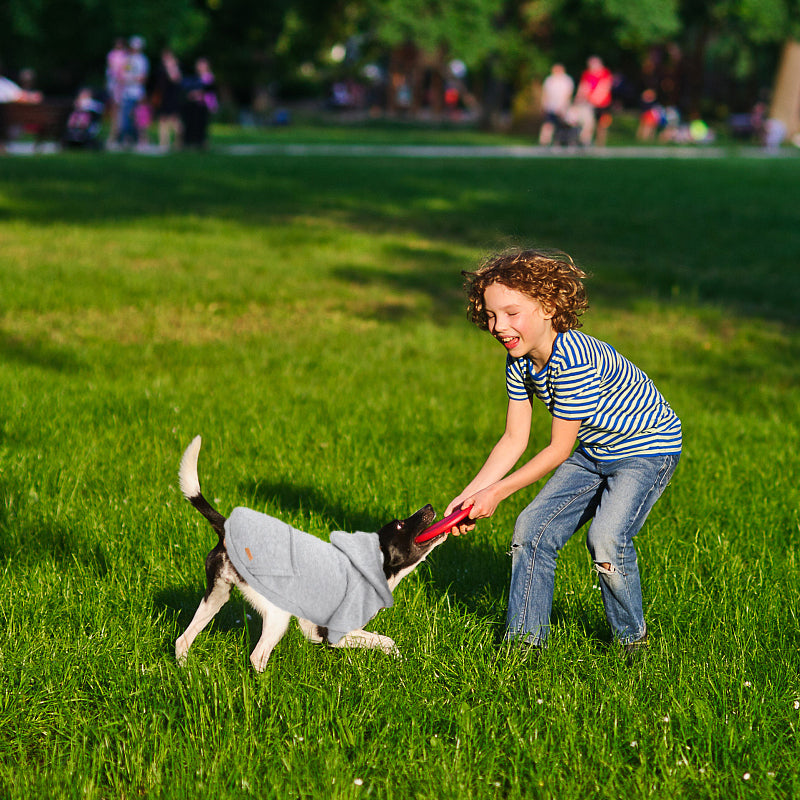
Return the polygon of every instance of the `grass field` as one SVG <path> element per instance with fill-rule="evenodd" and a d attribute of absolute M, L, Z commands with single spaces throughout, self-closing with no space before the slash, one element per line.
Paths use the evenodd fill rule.
<path fill-rule="evenodd" d="M 234 157 L 211 153 L 158 158 L 83 154 L 0 160 L 0 576 L 0 797 L 7 798 L 591 798 L 791 798 L 800 795 L 800 650 L 799 619 L 800 223 L 797 208 L 800 160 L 548 160 Z M 176 489 L 177 461 L 190 438 L 201 433 L 200 481 L 222 512 L 248 504 L 321 536 L 332 529 L 367 530 L 431 501 L 440 513 L 476 470 L 501 430 L 505 405 L 502 350 L 466 322 L 459 272 L 511 241 L 564 248 L 593 273 L 585 330 L 614 344 L 650 374 L 684 420 L 685 451 L 675 479 L 637 540 L 652 648 L 646 660 L 628 669 L 611 639 L 582 535 L 574 536 L 558 562 L 552 647 L 535 663 L 501 645 L 510 562 L 506 554 L 514 519 L 536 489 L 512 498 L 469 536 L 449 541 L 397 590 L 396 604 L 368 626 L 396 639 L 404 658 L 309 646 L 293 626 L 260 676 L 247 661 L 260 627 L 237 597 L 194 645 L 184 670 L 175 665 L 172 647 L 204 591 L 202 560 L 216 538 Z M 548 435 L 547 413 L 536 409 L 533 447 Z"/>

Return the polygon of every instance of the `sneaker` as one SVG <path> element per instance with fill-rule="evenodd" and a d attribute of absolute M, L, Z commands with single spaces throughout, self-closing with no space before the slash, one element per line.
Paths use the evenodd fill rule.
<path fill-rule="evenodd" d="M 624 645 L 624 656 L 629 667 L 643 658 L 646 654 L 648 649 L 648 631 L 639 639 Z"/>

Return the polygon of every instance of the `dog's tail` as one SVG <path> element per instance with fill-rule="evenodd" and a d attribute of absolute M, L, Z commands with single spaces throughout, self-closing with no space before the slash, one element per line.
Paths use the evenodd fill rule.
<path fill-rule="evenodd" d="M 182 492 L 186 498 L 209 522 L 221 540 L 224 536 L 224 526 L 226 518 L 212 507 L 202 494 L 197 472 L 198 457 L 201 445 L 201 438 L 199 435 L 194 438 L 185 451 L 182 457 L 179 470 L 179 484 Z"/>

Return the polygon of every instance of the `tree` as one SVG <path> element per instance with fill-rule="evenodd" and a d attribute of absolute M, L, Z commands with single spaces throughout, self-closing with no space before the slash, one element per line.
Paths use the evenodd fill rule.
<path fill-rule="evenodd" d="M 224 83 L 230 86 L 236 100 L 248 104 L 255 88 L 271 86 L 275 92 L 294 79 L 303 63 L 317 63 L 326 44 L 337 36 L 348 20 L 347 3 L 315 0 L 209 0 L 208 31 L 203 43 L 207 53 L 212 59 Z"/>
<path fill-rule="evenodd" d="M 498 48 L 500 41 L 496 24 L 496 19 L 502 8 L 503 0 L 371 0 L 370 10 L 374 20 L 374 33 L 377 39 L 391 47 L 395 47 L 411 41 L 424 52 L 446 52 L 450 58 L 458 58 L 469 67 L 476 67 Z"/>
<path fill-rule="evenodd" d="M 784 45 L 779 68 L 776 75 L 770 111 L 770 117 L 783 123 L 789 136 L 800 132 L 800 41 L 793 39 L 788 39 Z"/>
<path fill-rule="evenodd" d="M 0 8 L 0 51 L 4 59 L 4 68 L 10 71 L 28 67 L 36 68 L 42 88 L 49 92 L 72 94 L 81 83 L 101 84 L 103 80 L 105 55 L 115 38 L 141 34 L 147 41 L 151 53 L 167 44 L 179 50 L 187 50 L 197 45 L 205 32 L 205 14 L 194 6 L 193 0 L 140 0 L 136 3 L 104 3 L 97 0 L 7 0 Z"/>
<path fill-rule="evenodd" d="M 741 0 L 741 16 L 748 23 L 752 39 L 757 42 L 782 42 L 781 58 L 775 75 L 770 112 L 770 116 L 783 122 L 789 135 L 800 132 L 800 2 L 796 0 Z"/>

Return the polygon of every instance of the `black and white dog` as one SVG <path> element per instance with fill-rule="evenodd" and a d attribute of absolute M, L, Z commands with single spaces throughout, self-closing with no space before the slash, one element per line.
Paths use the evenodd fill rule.
<path fill-rule="evenodd" d="M 277 519 L 246 508 L 235 508 L 228 519 L 213 508 L 201 493 L 196 466 L 202 439 L 198 435 L 184 452 L 179 471 L 180 487 L 185 497 L 210 523 L 220 539 L 206 559 L 207 590 L 187 630 L 176 640 L 175 651 L 178 662 L 185 663 L 190 645 L 229 599 L 231 587 L 235 585 L 263 619 L 262 634 L 250 657 L 255 670 L 263 671 L 274 647 L 285 633 L 293 615 L 306 639 L 339 647 L 377 648 L 395 656 L 399 651 L 391 638 L 362 630 L 380 608 L 391 606 L 393 588 L 447 538 L 446 532 L 419 545 L 415 540 L 435 519 L 435 510 L 428 504 L 407 519 L 391 521 L 376 533 L 331 532 L 330 543 L 294 529 Z"/>

